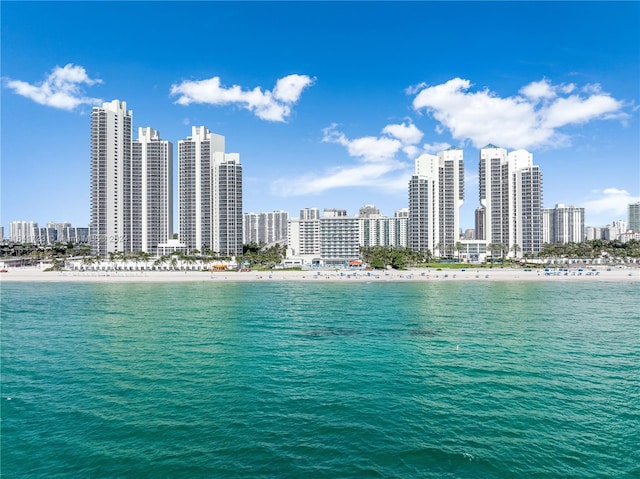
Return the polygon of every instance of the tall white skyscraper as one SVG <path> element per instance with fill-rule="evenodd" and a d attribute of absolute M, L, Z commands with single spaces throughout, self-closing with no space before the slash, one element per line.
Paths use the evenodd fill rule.
<path fill-rule="evenodd" d="M 132 111 L 126 109 L 126 102 L 114 100 L 99 107 L 94 107 L 91 116 L 91 201 L 90 224 L 90 243 L 92 247 L 92 253 L 104 256 L 111 252 L 130 250 L 131 230 L 130 214 L 131 210 L 131 183 Z"/>
<path fill-rule="evenodd" d="M 172 237 L 173 209 L 173 191 L 172 187 L 173 165 L 173 146 L 170 141 L 160 139 L 159 132 L 151 128 L 138 128 L 138 139 L 132 142 L 131 199 L 131 250 L 155 253 L 159 244 L 164 243 Z"/>
<path fill-rule="evenodd" d="M 509 248 L 510 254 L 517 244 L 517 256 L 527 253 L 532 254 L 538 253 L 542 249 L 543 241 L 542 206 L 542 175 L 539 166 L 533 164 L 533 155 L 525 150 L 517 150 L 509 153 L 504 149 L 490 144 L 480 150 L 479 173 L 479 199 L 484 212 L 484 235 L 488 244 L 501 244 Z"/>
<path fill-rule="evenodd" d="M 242 208 L 242 167 L 237 153 L 225 153 L 225 137 L 212 133 L 206 127 L 192 127 L 192 135 L 178 143 L 179 165 L 179 208 L 180 240 L 187 245 L 189 249 L 211 250 L 222 255 L 234 256 L 242 254 L 243 225 Z"/>
<path fill-rule="evenodd" d="M 415 173 L 412 177 L 409 184 L 409 247 L 416 251 L 430 251 L 437 255 L 453 255 L 455 243 L 459 240 L 460 224 L 460 208 L 464 201 L 464 175 L 463 150 L 452 147 L 435 155 L 423 154 L 415 162 Z"/>

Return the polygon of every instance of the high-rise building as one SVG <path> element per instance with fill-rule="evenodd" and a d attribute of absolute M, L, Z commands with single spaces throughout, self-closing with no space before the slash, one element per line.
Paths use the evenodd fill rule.
<path fill-rule="evenodd" d="M 125 101 L 114 100 L 109 103 L 103 103 L 103 107 L 94 107 L 91 114 L 91 184 L 90 241 L 92 253 L 104 256 L 112 252 L 130 250 L 131 232 L 131 159 L 132 137 L 132 111 L 127 110 Z"/>
<path fill-rule="evenodd" d="M 628 229 L 636 233 L 640 231 L 640 202 L 636 202 L 628 205 Z"/>
<path fill-rule="evenodd" d="M 257 244 L 269 244 L 287 239 L 288 223 L 288 212 L 284 211 L 273 211 L 275 212 L 251 213 L 245 213 L 243 216 L 243 243 L 245 244 L 253 242 Z"/>
<path fill-rule="evenodd" d="M 393 218 L 380 214 L 380 210 L 372 205 L 366 205 L 361 208 L 358 216 L 359 222 L 359 245 L 365 247 L 387 246 L 400 247 L 407 247 L 408 231 L 408 209 L 396 210 Z"/>
<path fill-rule="evenodd" d="M 18 243 L 27 243 L 36 244 L 39 237 L 39 230 L 37 222 L 17 221 L 10 222 L 10 233 L 9 240 Z"/>
<path fill-rule="evenodd" d="M 584 241 L 585 237 L 584 224 L 584 208 L 572 206 L 566 206 L 563 204 L 556 204 L 555 208 L 543 208 L 543 243 L 576 243 Z"/>
<path fill-rule="evenodd" d="M 349 260 L 355 260 L 359 258 L 359 222 L 357 217 L 347 217 L 346 210 L 328 209 L 324 209 L 325 213 L 319 221 L 320 245 L 320 256 L 325 266 L 346 264 Z"/>
<path fill-rule="evenodd" d="M 373 205 L 368 204 L 360 208 L 359 213 L 359 218 L 364 218 L 379 217 L 380 215 L 380 210 Z"/>
<path fill-rule="evenodd" d="M 131 197 L 131 225 L 130 229 L 131 239 L 131 251 L 156 252 L 158 245 L 164 243 L 172 237 L 173 209 L 173 146 L 171 142 L 160 139 L 159 132 L 149 127 L 138 129 L 138 139 L 132 142 Z"/>
<path fill-rule="evenodd" d="M 542 209 L 542 174 L 538 165 L 533 165 L 533 155 L 525 150 L 517 150 L 509 153 L 504 149 L 490 144 L 480 150 L 479 173 L 479 198 L 484 218 L 484 238 L 488 244 L 501 244 L 516 255 L 537 253 L 542 250 L 543 240 Z"/>
<path fill-rule="evenodd" d="M 452 147 L 435 155 L 423 154 L 415 162 L 415 173 L 412 177 L 409 184 L 409 247 L 416 251 L 430 251 L 437 255 L 453 254 L 455 245 L 460 235 L 460 208 L 464 201 L 464 175 L 463 150 Z"/>
<path fill-rule="evenodd" d="M 200 251 L 210 250 L 221 255 L 235 256 L 242 254 L 243 227 L 242 204 L 242 166 L 237 153 L 225 153 L 225 137 L 212 133 L 206 127 L 192 127 L 192 135 L 178 142 L 179 182 L 179 208 L 180 240 L 187 245 L 189 249 L 196 249 Z"/>

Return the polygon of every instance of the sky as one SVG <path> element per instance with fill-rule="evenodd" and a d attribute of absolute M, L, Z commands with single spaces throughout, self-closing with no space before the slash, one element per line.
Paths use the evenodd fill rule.
<path fill-rule="evenodd" d="M 90 114 L 92 107 L 119 98 L 133 111 L 134 140 L 139 127 L 153 127 L 174 147 L 174 228 L 177 232 L 177 142 L 191 135 L 191 126 L 203 126 L 226 138 L 226 152 L 239 153 L 243 169 L 243 212 L 286 211 L 295 218 L 303 207 L 340 208 L 355 216 L 364 204 L 373 204 L 388 216 L 408 205 L 408 182 L 418 155 L 433 154 L 452 146 L 464 149 L 465 201 L 461 209 L 461 229 L 474 228 L 474 211 L 478 206 L 478 161 L 480 148 L 490 143 L 510 150 L 527 149 L 543 172 L 543 201 L 546 208 L 559 203 L 584 207 L 586 226 L 600 226 L 627 219 L 627 204 L 640 200 L 640 2 L 53 2 L 1 1 L 1 106 L 0 221 L 7 235 L 10 221 L 70 222 L 75 226 L 88 226 L 90 205 Z"/>

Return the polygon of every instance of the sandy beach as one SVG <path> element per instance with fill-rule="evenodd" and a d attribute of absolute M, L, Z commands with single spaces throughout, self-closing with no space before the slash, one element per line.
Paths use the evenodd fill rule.
<path fill-rule="evenodd" d="M 394 281 L 398 282 L 487 281 L 579 281 L 640 282 L 640 268 L 597 267 L 590 268 L 551 269 L 547 271 L 541 269 L 489 268 L 470 267 L 463 270 L 445 270 L 437 271 L 432 268 L 418 268 L 401 271 L 394 270 L 376 271 L 346 271 L 326 270 L 288 271 L 276 270 L 272 271 L 228 272 L 178 271 L 76 271 L 46 272 L 34 267 L 21 267 L 19 268 L 8 268 L 6 272 L 0 273 L 0 283 L 13 282 L 98 282 L 115 283 L 138 282 L 222 282 L 249 281 L 306 281 L 373 282 L 383 282 Z"/>

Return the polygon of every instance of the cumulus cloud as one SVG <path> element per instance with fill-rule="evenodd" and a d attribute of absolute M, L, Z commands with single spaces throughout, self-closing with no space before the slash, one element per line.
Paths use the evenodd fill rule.
<path fill-rule="evenodd" d="M 452 146 L 449 143 L 445 142 L 436 142 L 432 144 L 423 144 L 422 148 L 425 153 L 434 154 L 446 150 Z"/>
<path fill-rule="evenodd" d="M 31 84 L 26 81 L 6 79 L 5 86 L 17 94 L 30 99 L 40 104 L 66 110 L 72 110 L 83 104 L 92 105 L 100 104 L 102 100 L 85 96 L 82 86 L 103 83 L 98 79 L 91 79 L 81 65 L 68 64 L 63 67 L 57 66 L 47 76 L 44 81 L 38 84 Z"/>
<path fill-rule="evenodd" d="M 611 221 L 619 219 L 626 219 L 629 204 L 640 201 L 640 197 L 633 197 L 627 190 L 610 187 L 600 190 L 596 190 L 592 192 L 593 199 L 584 203 L 585 211 L 592 215 L 603 218 L 603 223 L 611 223 Z"/>
<path fill-rule="evenodd" d="M 596 119 L 626 119 L 629 115 L 623 111 L 624 103 L 603 92 L 599 85 L 587 85 L 580 90 L 574 84 L 564 85 L 554 85 L 547 79 L 530 83 L 521 88 L 518 95 L 503 98 L 486 88 L 478 91 L 471 91 L 471 82 L 465 79 L 455 78 L 442 84 L 420 88 L 413 100 L 413 109 L 418 112 L 425 110 L 440 124 L 435 128 L 438 134 L 448 130 L 455 140 L 470 141 L 478 149 L 489 143 L 495 143 L 503 147 L 516 149 L 565 146 L 570 143 L 569 135 L 559 130 L 570 125 L 583 124 Z"/>
<path fill-rule="evenodd" d="M 368 136 L 350 139 L 333 124 L 323 130 L 323 142 L 341 145 L 347 150 L 348 155 L 356 160 L 355 164 L 337 167 L 324 172 L 307 175 L 298 178 L 275 181 L 272 186 L 272 192 L 282 196 L 289 196 L 320 193 L 334 188 L 358 186 L 368 186 L 390 191 L 397 191 L 406 187 L 411 164 L 397 158 L 401 151 L 411 160 L 420 152 L 416 145 L 423 137 L 423 133 L 410 122 L 386 125 L 379 136 Z"/>
<path fill-rule="evenodd" d="M 285 77 L 278 79 L 272 92 L 261 87 L 256 87 L 250 90 L 237 85 L 226 87 L 221 84 L 220 77 L 213 77 L 208 79 L 192 81 L 184 81 L 171 87 L 170 95 L 179 96 L 175 103 L 186 106 L 195 103 L 218 105 L 228 105 L 235 104 L 250 111 L 260 119 L 277 122 L 285 122 L 290 115 L 292 106 L 297 103 L 304 89 L 312 85 L 315 79 L 305 75 L 292 74 Z"/>

